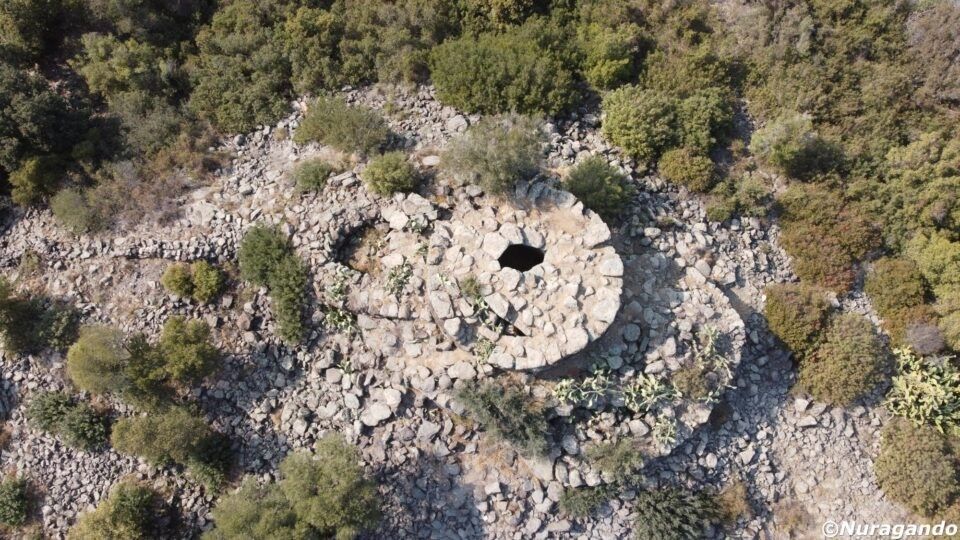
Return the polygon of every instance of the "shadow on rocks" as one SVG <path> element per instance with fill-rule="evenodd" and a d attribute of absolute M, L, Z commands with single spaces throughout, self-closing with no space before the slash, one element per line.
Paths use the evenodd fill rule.
<path fill-rule="evenodd" d="M 459 464 L 452 458 L 446 458 L 430 453 L 422 453 L 408 448 L 388 457 L 377 477 L 382 487 L 384 517 L 378 530 L 361 537 L 370 540 L 382 538 L 482 538 L 486 537 L 483 519 L 474 496 L 474 486 L 460 483 L 462 475 Z"/>

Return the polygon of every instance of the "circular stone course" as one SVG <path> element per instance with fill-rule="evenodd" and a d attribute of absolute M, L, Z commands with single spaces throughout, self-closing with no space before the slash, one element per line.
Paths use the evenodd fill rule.
<path fill-rule="evenodd" d="M 568 192 L 556 189 L 544 182 L 522 183 L 510 200 L 486 198 L 477 209 L 460 204 L 448 222 L 437 223 L 429 242 L 427 276 L 429 307 L 438 324 L 459 346 L 487 359 L 489 363 L 504 369 L 535 370 L 550 366 L 562 358 L 578 352 L 606 331 L 619 311 L 624 264 L 612 246 L 605 245 L 612 235 L 603 220 Z"/>

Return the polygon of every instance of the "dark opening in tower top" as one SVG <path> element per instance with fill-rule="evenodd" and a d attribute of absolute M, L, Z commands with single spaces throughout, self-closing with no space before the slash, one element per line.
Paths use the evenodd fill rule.
<path fill-rule="evenodd" d="M 502 268 L 508 267 L 523 272 L 529 270 L 543 262 L 545 254 L 543 250 L 522 244 L 510 244 L 501 255 L 498 260 Z"/>

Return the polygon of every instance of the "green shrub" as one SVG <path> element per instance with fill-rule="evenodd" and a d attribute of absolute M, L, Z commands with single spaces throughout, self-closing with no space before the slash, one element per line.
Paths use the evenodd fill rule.
<path fill-rule="evenodd" d="M 54 195 L 50 202 L 51 210 L 58 221 L 67 229 L 77 235 L 98 230 L 102 227 L 99 217 L 84 195 L 84 192 L 74 188 L 62 189 Z"/>
<path fill-rule="evenodd" d="M 299 164 L 294 170 L 292 174 L 293 179 L 299 191 L 319 191 L 325 186 L 328 179 L 335 171 L 334 167 L 321 159 L 313 159 Z"/>
<path fill-rule="evenodd" d="M 932 516 L 945 509 L 960 495 L 960 485 L 957 478 L 956 460 L 944 435 L 929 427 L 914 425 L 904 419 L 894 419 L 884 428 L 879 453 L 874 465 L 877 482 L 887 497 L 906 506 L 911 511 L 926 516 Z"/>
<path fill-rule="evenodd" d="M 954 287 L 948 290 L 941 290 L 939 299 L 935 307 L 940 316 L 937 326 L 938 326 L 942 337 L 948 347 L 954 351 L 960 351 L 960 287 Z M 930 352 L 939 352 L 937 349 Z"/>
<path fill-rule="evenodd" d="M 920 93 L 930 99 L 945 103 L 954 104 L 960 103 L 960 68 L 955 60 L 960 52 L 960 39 L 954 30 L 960 26 L 960 7 L 950 2 L 930 2 L 922 4 L 910 21 L 910 47 L 914 57 L 924 59 L 915 66 L 920 70 L 922 85 Z"/>
<path fill-rule="evenodd" d="M 16 70 L 4 62 L 0 62 L 0 142 L 0 170 L 8 174 L 19 171 L 17 198 L 31 202 L 51 193 L 58 180 L 56 158 L 51 156 L 68 154 L 86 135 L 89 110 L 82 106 L 82 100 L 76 99 L 70 102 L 55 92 L 47 81 L 41 77 L 24 70 Z"/>
<path fill-rule="evenodd" d="M 164 360 L 164 371 L 171 381 L 178 384 L 192 384 L 213 373 L 219 366 L 219 352 L 211 341 L 210 329 L 206 322 L 199 320 L 188 320 L 178 316 L 172 316 L 165 323 L 158 344 L 159 351 Z"/>
<path fill-rule="evenodd" d="M 117 420 L 113 427 L 110 439 L 113 447 L 120 452 L 141 457 L 155 465 L 161 466 L 173 463 L 184 465 L 195 459 L 205 460 L 198 455 L 206 440 L 214 435 L 204 418 L 183 407 L 171 407 L 162 412 L 145 416 L 128 417 Z"/>
<path fill-rule="evenodd" d="M 12 186 L 11 197 L 16 204 L 24 206 L 36 205 L 55 192 L 60 182 L 62 171 L 59 158 L 51 157 L 34 157 L 26 160 L 21 167 L 11 173 L 8 180 Z"/>
<path fill-rule="evenodd" d="M 764 312 L 770 331 L 786 344 L 798 359 L 802 359 L 806 354 L 815 348 L 822 332 L 827 326 L 831 307 L 826 298 L 826 293 L 821 289 L 802 284 L 790 283 L 769 285 L 765 291 L 767 299 Z"/>
<path fill-rule="evenodd" d="M 671 382 L 676 389 L 684 398 L 696 400 L 707 398 L 712 390 L 706 376 L 706 372 L 704 366 L 697 364 L 683 366 L 672 374 L 671 378 Z"/>
<path fill-rule="evenodd" d="M 249 132 L 258 125 L 270 125 L 280 119 L 288 110 L 290 65 L 272 27 L 275 22 L 277 5 L 260 3 L 249 0 L 239 0 L 225 5 L 216 12 L 209 26 L 204 27 L 197 35 L 196 42 L 199 52 L 192 71 L 194 86 L 189 102 L 190 108 L 200 116 L 209 120 L 223 132 Z"/>
<path fill-rule="evenodd" d="M 563 187 L 579 198 L 587 207 L 596 212 L 607 221 L 618 220 L 625 206 L 629 203 L 634 193 L 634 189 L 629 183 L 628 178 L 617 168 L 609 164 L 606 159 L 600 156 L 591 156 L 574 167 L 563 181 Z"/>
<path fill-rule="evenodd" d="M 217 502 L 211 513 L 216 527 L 203 535 L 204 540 L 240 540 L 248 538 L 297 538 L 303 528 L 289 502 L 283 494 L 275 485 L 259 486 L 254 478 L 246 478 L 238 490 L 222 497 Z"/>
<path fill-rule="evenodd" d="M 918 425 L 926 425 L 934 427 L 942 433 L 960 435 L 960 373 L 949 359 L 926 359 L 918 356 L 908 349 L 896 349 L 895 353 L 897 362 L 897 372 L 892 381 L 892 387 L 886 398 L 886 406 L 895 415 L 903 417 Z"/>
<path fill-rule="evenodd" d="M 922 233 L 917 234 L 907 243 L 906 250 L 907 256 L 916 262 L 920 272 L 934 290 L 935 294 L 941 295 L 939 289 L 951 286 L 960 286 L 960 242 L 952 241 L 942 232 L 933 232 L 928 234 Z"/>
<path fill-rule="evenodd" d="M 629 82 L 635 78 L 638 66 L 637 59 L 641 50 L 642 33 L 638 26 L 631 24 L 624 24 L 612 29 L 594 22 L 578 27 L 578 42 L 584 57 L 582 69 L 584 78 L 594 89 L 609 90 Z"/>
<path fill-rule="evenodd" d="M 5 349 L 11 353 L 34 353 L 46 348 L 61 350 L 65 348 L 76 339 L 79 318 L 79 314 L 76 309 L 61 302 L 48 299 L 41 296 L 29 296 L 16 294 L 12 285 L 0 277 L 0 334 Z"/>
<path fill-rule="evenodd" d="M 501 382 L 487 381 L 465 386 L 457 392 L 457 399 L 462 403 L 472 419 L 479 423 L 486 431 L 496 438 L 508 441 L 524 455 L 544 455 L 549 449 L 548 435 L 549 428 L 542 410 L 531 401 L 531 397 L 523 390 L 513 385 L 503 386 Z"/>
<path fill-rule="evenodd" d="M 879 245 L 880 240 L 878 228 L 864 209 L 819 186 L 794 184 L 781 195 L 778 201 L 781 211 L 781 222 L 782 228 L 781 243 L 793 258 L 794 270 L 801 279 L 843 293 L 853 286 L 856 275 L 853 266 Z"/>
<path fill-rule="evenodd" d="M 146 538 L 152 537 L 158 532 L 155 523 L 161 512 L 163 503 L 159 494 L 148 487 L 128 482 L 123 482 L 114 486 L 108 497 L 100 502 L 96 509 L 82 514 L 75 525 L 69 532 L 68 539 L 73 540 L 122 540 Z"/>
<path fill-rule="evenodd" d="M 617 482 L 628 482 L 634 479 L 635 475 L 640 471 L 643 465 L 643 456 L 633 439 L 626 438 L 613 443 L 599 444 L 588 449 L 586 455 L 605 476 L 611 477 Z"/>
<path fill-rule="evenodd" d="M 67 445 L 86 450 L 91 450 L 103 444 L 106 440 L 106 428 L 104 418 L 85 403 L 74 401 L 69 395 L 59 392 L 42 392 L 34 397 L 29 404 L 26 413 L 31 422 L 41 429 L 54 434 L 60 436 Z"/>
<path fill-rule="evenodd" d="M 610 142 L 621 147 L 630 156 L 643 163 L 655 161 L 664 151 L 678 143 L 678 122 L 676 114 L 677 105 L 676 100 L 654 90 L 646 90 L 636 86 L 625 86 L 610 93 L 604 98 L 602 107 L 605 115 L 602 127 L 603 134 Z"/>
<path fill-rule="evenodd" d="M 824 335 L 823 341 L 815 351 L 800 362 L 799 381 L 801 386 L 819 401 L 841 406 L 847 406 L 857 399 L 867 394 L 883 381 L 888 364 L 885 350 L 870 321 L 858 314 L 843 314 L 834 318 Z"/>
<path fill-rule="evenodd" d="M 381 195 L 391 195 L 398 192 L 408 192 L 414 190 L 417 182 L 416 171 L 403 152 L 396 151 L 386 153 L 371 160 L 367 167 L 362 171 L 361 176 L 369 189 L 374 192 Z"/>
<path fill-rule="evenodd" d="M 805 179 L 830 170 L 836 166 L 838 158 L 835 150 L 818 136 L 814 130 L 812 120 L 808 115 L 785 116 L 755 131 L 751 137 L 750 150 L 755 155 L 791 177 Z"/>
<path fill-rule="evenodd" d="M 50 46 L 56 25 L 54 25 L 62 9 L 60 0 L 10 0 L 0 5 L 0 38 L 0 60 L 13 63 L 27 63 L 38 60 L 44 51 Z"/>
<path fill-rule="evenodd" d="M 607 486 L 603 486 L 589 487 L 585 486 L 580 488 L 566 487 L 561 495 L 559 502 L 560 510 L 565 514 L 576 519 L 584 518 L 589 516 L 612 497 L 611 489 Z"/>
<path fill-rule="evenodd" d="M 359 452 L 339 435 L 328 435 L 318 440 L 315 459 L 305 453 L 297 453 L 287 457 L 280 465 L 281 478 L 279 486 L 300 520 L 308 524 L 321 535 L 351 538 L 361 531 L 375 526 L 380 517 L 379 496 L 375 484 L 365 476 L 359 463 Z"/>
<path fill-rule="evenodd" d="M 291 454 L 280 463 L 280 479 L 278 483 L 259 487 L 253 479 L 246 479 L 239 490 L 222 498 L 211 513 L 216 527 L 203 536 L 210 540 L 238 540 L 248 538 L 324 538 L 353 539 L 362 531 L 375 528 L 380 516 L 380 501 L 375 484 L 364 476 L 357 451 L 340 436 L 331 434 L 318 441 L 316 460 L 308 453 Z"/>
<path fill-rule="evenodd" d="M 696 493 L 676 487 L 663 487 L 658 489 L 642 491 L 637 494 L 635 509 L 636 515 L 634 522 L 634 537 L 638 540 L 682 540 L 702 537 L 706 526 L 717 523 L 719 517 L 719 510 L 714 500 L 702 493 Z"/>
<path fill-rule="evenodd" d="M 27 512 L 28 503 L 27 490 L 27 482 L 23 479 L 10 477 L 0 482 L 0 524 L 12 527 L 18 527 L 26 522 L 28 513 Z"/>
<path fill-rule="evenodd" d="M 307 296 L 308 275 L 306 266 L 297 256 L 292 254 L 283 258 L 277 266 L 271 270 L 269 281 L 269 288 L 274 311 L 278 326 L 278 333 L 281 339 L 290 344 L 301 342 L 306 332 L 303 320 L 303 313 L 306 306 Z"/>
<path fill-rule="evenodd" d="M 679 102 L 677 108 L 677 115 L 679 126 L 679 137 L 681 145 L 701 153 L 707 153 L 715 146 L 726 141 L 732 128 L 733 113 L 724 89 L 706 88 L 693 94 Z"/>
<path fill-rule="evenodd" d="M 29 420 L 33 423 L 40 429 L 44 431 L 56 431 L 59 427 L 65 415 L 73 406 L 73 401 L 68 394 L 60 392 L 41 392 L 32 398 L 26 409 L 26 414 Z"/>
<path fill-rule="evenodd" d="M 79 389 L 96 394 L 107 394 L 122 391 L 127 383 L 122 374 L 123 368 L 130 356 L 124 345 L 124 336 L 120 330 L 104 326 L 86 326 L 81 328 L 79 340 L 68 349 L 66 370 L 69 378 Z"/>
<path fill-rule="evenodd" d="M 305 144 L 309 142 L 318 142 L 344 152 L 364 155 L 373 152 L 383 146 L 387 141 L 390 131 L 385 121 L 375 110 L 362 106 L 350 106 L 341 98 L 319 98 L 309 108 L 294 135 L 294 141 L 299 144 Z"/>
<path fill-rule="evenodd" d="M 660 171 L 664 178 L 670 182 L 682 185 L 695 192 L 706 192 L 712 187 L 714 176 L 714 164 L 708 156 L 698 154 L 687 148 L 677 148 L 665 152 L 661 158 L 659 164 Z"/>
<path fill-rule="evenodd" d="M 176 263 L 167 267 L 161 278 L 161 284 L 169 291 L 182 298 L 189 298 L 193 292 L 193 282 L 190 267 L 183 263 Z"/>
<path fill-rule="evenodd" d="M 289 343 L 295 343 L 301 341 L 306 331 L 302 317 L 305 306 L 308 277 L 307 269 L 303 262 L 296 256 L 288 242 L 282 238 L 276 230 L 262 226 L 256 226 L 247 233 L 242 240 L 239 254 L 241 275 L 246 279 L 258 285 L 267 285 L 273 300 L 280 338 Z"/>
<path fill-rule="evenodd" d="M 202 303 L 209 303 L 223 292 L 225 281 L 223 272 L 219 268 L 208 262 L 203 260 L 199 260 L 192 263 L 190 267 L 190 271 L 192 276 L 192 292 L 193 298 Z"/>
<path fill-rule="evenodd" d="M 923 304 L 925 299 L 925 291 L 923 279 L 916 264 L 910 260 L 894 258 L 885 258 L 874 262 L 865 284 L 865 291 L 870 297 L 872 303 L 881 315 L 900 309 Z"/>
<path fill-rule="evenodd" d="M 459 182 L 479 185 L 490 194 L 504 194 L 511 190 L 516 182 L 530 179 L 538 173 L 542 158 L 541 137 L 536 121 L 528 118 L 516 116 L 508 116 L 500 118 L 487 118 L 468 129 L 466 133 L 451 142 L 442 157 L 442 169 Z"/>
<path fill-rule="evenodd" d="M 570 36 L 544 19 L 535 18 L 527 21 L 523 26 L 508 28 L 498 33 L 469 34 L 443 42 L 432 50 L 430 58 L 432 77 L 440 100 L 461 110 L 490 114 L 511 112 L 557 114 L 571 108 L 579 98 L 572 54 L 567 44 Z"/>
<path fill-rule="evenodd" d="M 62 419 L 59 429 L 59 433 L 67 445 L 87 450 L 97 448 L 106 442 L 107 436 L 104 418 L 88 405 L 84 403 L 77 403 L 68 410 Z"/>
<path fill-rule="evenodd" d="M 239 247 L 238 254 L 241 278 L 259 286 L 267 286 L 271 272 L 290 252 L 292 248 L 287 239 L 275 228 L 259 224 L 251 228 L 244 234 Z"/>

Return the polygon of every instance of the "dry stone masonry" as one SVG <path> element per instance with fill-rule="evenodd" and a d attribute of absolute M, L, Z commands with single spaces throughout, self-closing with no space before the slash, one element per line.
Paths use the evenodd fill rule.
<path fill-rule="evenodd" d="M 535 370 L 550 366 L 565 357 L 579 352 L 607 330 L 619 311 L 624 265 L 612 246 L 605 245 L 612 237 L 606 223 L 568 192 L 556 189 L 542 181 L 518 186 L 516 193 L 501 200 L 486 198 L 478 208 L 458 207 L 449 221 L 437 225 L 429 241 L 427 280 L 431 310 L 439 326 L 461 347 L 471 351 L 486 342 L 490 347 L 488 362 L 501 369 Z"/>

